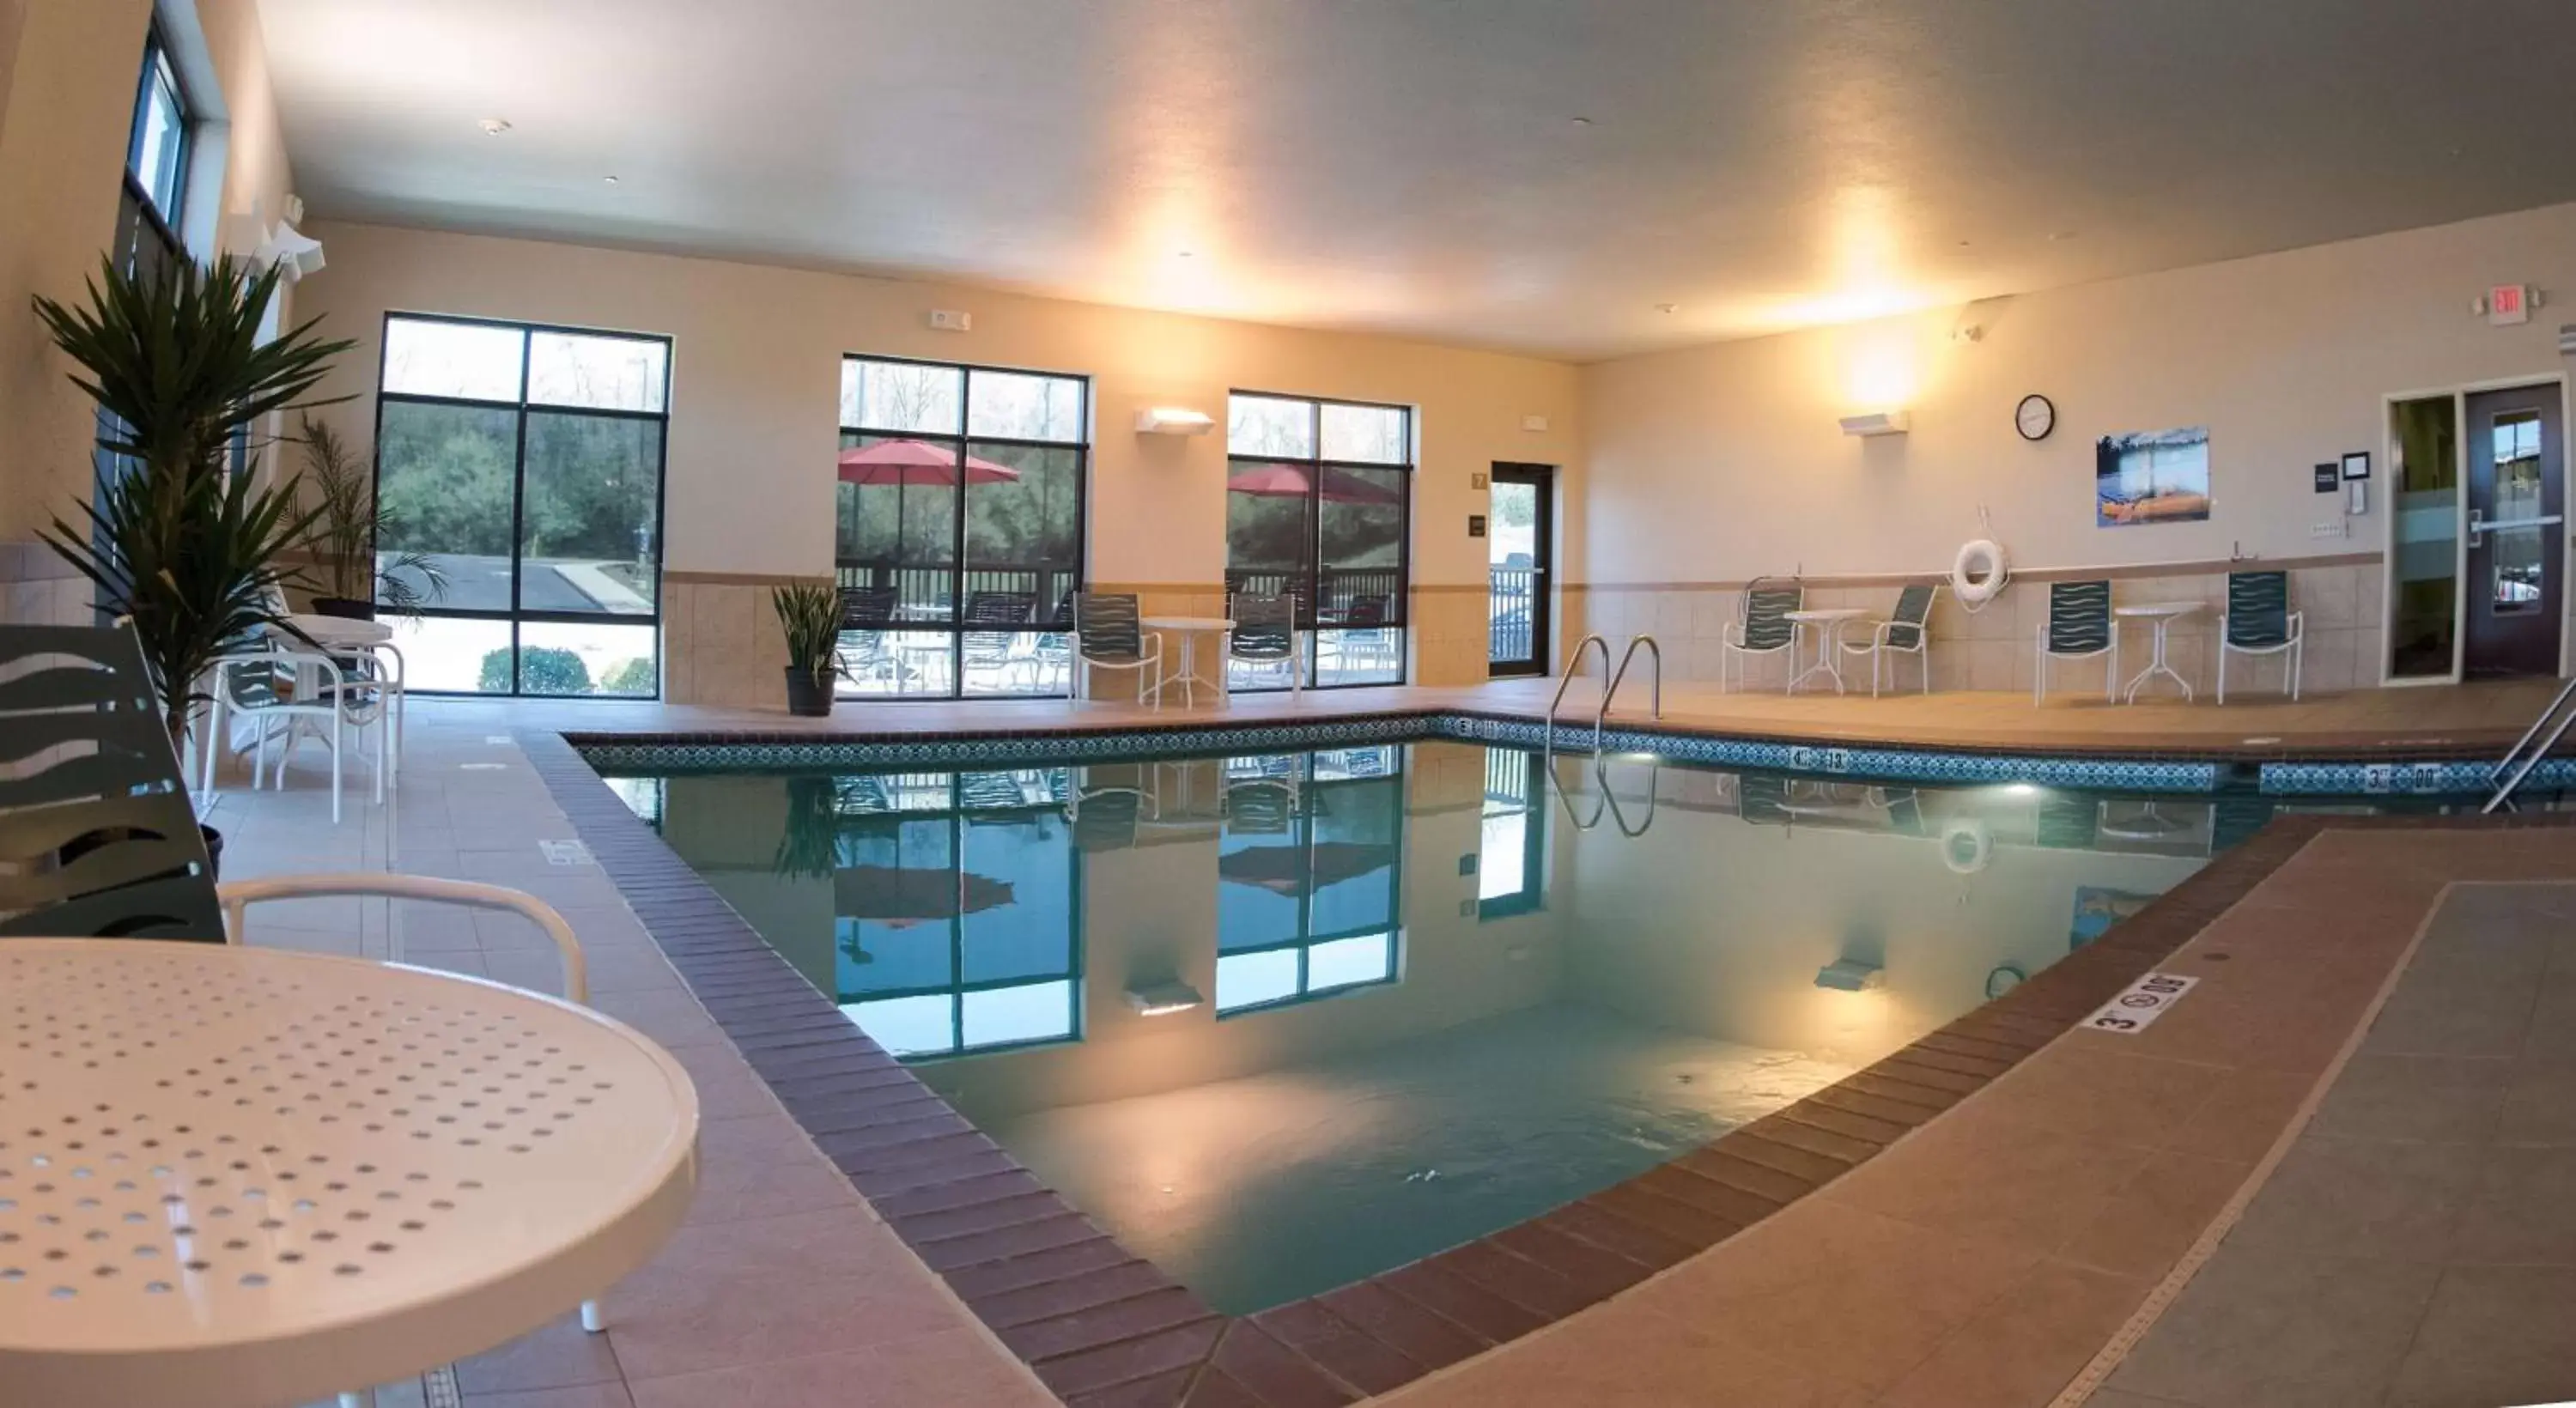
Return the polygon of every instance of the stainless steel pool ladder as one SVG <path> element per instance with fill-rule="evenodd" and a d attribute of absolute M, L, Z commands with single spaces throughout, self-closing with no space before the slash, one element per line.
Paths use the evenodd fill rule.
<path fill-rule="evenodd" d="M 2490 814 L 2510 805 L 2512 797 L 2532 770 L 2551 752 L 2576 721 L 2576 708 L 2569 708 L 2571 699 L 2576 697 L 2576 679 L 2571 679 L 2514 745 L 2491 769 L 2489 780 L 2494 788 L 2481 813 Z"/>
<path fill-rule="evenodd" d="M 1599 646 L 1607 683 L 1596 714 L 1592 748 L 1597 757 L 1602 750 L 1606 719 L 1627 670 L 1639 646 L 1647 647 L 1652 657 L 1650 718 L 1660 719 L 1660 646 L 1651 635 L 1642 633 L 1632 636 L 1613 671 L 1605 637 L 1595 633 L 1582 637 L 1569 653 L 1559 686 L 1549 706 L 1543 732 L 1543 754 L 1552 753 L 1557 709 L 1574 679 L 1585 648 Z"/>
<path fill-rule="evenodd" d="M 1548 780 L 1570 824 L 1580 833 L 1597 829 L 1605 814 L 1610 816 L 1623 836 L 1633 839 L 1644 835 L 1655 821 L 1660 762 L 1651 759 L 1644 820 L 1633 827 L 1612 788 L 1608 773 L 1608 756 L 1597 752 L 1591 763 L 1600 798 L 1588 819 L 1576 812 L 1569 788 L 1556 785 L 1552 772 Z"/>

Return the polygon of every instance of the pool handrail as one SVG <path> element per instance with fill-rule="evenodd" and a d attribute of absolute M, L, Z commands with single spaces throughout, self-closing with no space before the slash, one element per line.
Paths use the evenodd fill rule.
<path fill-rule="evenodd" d="M 1577 677 L 1577 670 L 1584 650 L 1589 646 L 1599 646 L 1605 680 L 1612 668 L 1606 639 L 1598 633 L 1588 633 L 1575 643 L 1567 657 L 1559 685 L 1548 707 L 1543 733 L 1543 755 L 1552 753 L 1556 714 L 1566 692 Z M 1599 732 L 1596 727 L 1595 747 L 1598 752 Z"/>
<path fill-rule="evenodd" d="M 1632 636 L 1604 693 L 1596 717 L 1594 739 L 1594 751 L 1597 757 L 1601 752 L 1606 719 L 1618 689 L 1639 646 L 1645 646 L 1652 654 L 1652 688 L 1650 717 L 1659 720 L 1661 716 L 1660 695 L 1661 658 L 1660 645 L 1651 634 L 1640 633 Z M 1605 667 L 1607 663 L 1606 641 L 1604 651 Z"/>

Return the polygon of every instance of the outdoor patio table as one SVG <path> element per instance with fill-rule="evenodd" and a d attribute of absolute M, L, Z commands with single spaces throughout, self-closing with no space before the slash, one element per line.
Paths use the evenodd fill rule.
<path fill-rule="evenodd" d="M 1830 677 L 1838 694 L 1844 693 L 1844 682 L 1839 667 L 1839 639 L 1844 623 L 1869 615 L 1864 608 L 1834 608 L 1789 611 L 1783 617 L 1793 623 L 1793 631 L 1811 636 L 1816 640 L 1817 655 L 1814 663 L 1791 678 L 1786 692 L 1792 693 L 1814 675 L 1822 673 Z M 1793 665 L 1797 653 L 1793 647 L 1791 654 Z"/>
<path fill-rule="evenodd" d="M 1196 643 L 1200 635 L 1212 634 L 1217 637 L 1220 670 L 1228 655 L 1227 640 L 1237 623 L 1228 618 L 1211 617 L 1164 616 L 1144 618 L 1139 622 L 1142 627 L 1174 634 L 1180 638 L 1180 681 L 1186 703 L 1194 705 L 1194 686 L 1196 682 Z M 1221 677 L 1211 682 L 1221 701 L 1228 696 Z"/>
<path fill-rule="evenodd" d="M 315 643 L 327 648 L 362 648 L 389 642 L 394 638 L 392 628 L 378 621 L 317 614 L 289 614 L 285 619 Z"/>
<path fill-rule="evenodd" d="M 698 1106 L 691 1082 L 670 1055 L 622 1024 L 560 1001 L 479 980 L 342 957 L 222 945 L 103 939 L 0 939 L 0 1378 L 0 1399 L 59 1408 L 172 1402 L 203 1408 L 274 1408 L 394 1380 L 501 1344 L 556 1319 L 644 1263 L 678 1225 L 695 1189 Z"/>
<path fill-rule="evenodd" d="M 2159 672 L 2170 678 L 2181 688 L 2186 702 L 2195 698 L 2190 682 L 2169 665 L 2167 649 L 2169 629 L 2174 622 L 2201 609 L 2200 602 L 2172 601 L 2116 606 L 2113 615 L 2119 618 L 2148 620 L 2153 628 L 2150 664 L 2128 683 L 2124 696 L 2124 702 L 2134 703 L 2139 691 Z"/>

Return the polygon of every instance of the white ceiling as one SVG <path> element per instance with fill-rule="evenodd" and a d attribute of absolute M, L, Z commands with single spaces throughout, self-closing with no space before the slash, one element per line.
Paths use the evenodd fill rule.
<path fill-rule="evenodd" d="M 1944 304 L 2576 199 L 2576 4 L 2563 0 L 260 0 L 299 185 L 316 214 L 966 280 L 1081 299 L 1510 347 L 1582 359 Z M 493 115 L 516 125 L 497 139 L 476 126 Z"/>

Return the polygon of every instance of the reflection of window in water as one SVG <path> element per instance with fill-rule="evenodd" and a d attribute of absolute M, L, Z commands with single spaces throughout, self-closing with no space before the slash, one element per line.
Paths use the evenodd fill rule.
<path fill-rule="evenodd" d="M 1478 863 L 1478 913 L 1483 919 L 1538 910 L 1543 902 L 1543 853 L 1544 821 L 1542 777 L 1536 756 L 1516 748 L 1487 748 Z"/>
<path fill-rule="evenodd" d="M 1227 814 L 1219 844 L 1216 1009 L 1229 1014 L 1390 982 L 1396 979 L 1404 784 L 1400 750 L 1393 746 L 1227 761 Z"/>
<path fill-rule="evenodd" d="M 1060 808 L 1067 781 L 1061 769 L 1009 772 L 861 776 L 836 780 L 833 862 L 838 1000 L 847 1014 L 889 1051 L 901 1056 L 928 1056 L 1072 1039 L 1079 1035 L 1080 920 L 1070 830 Z"/>

